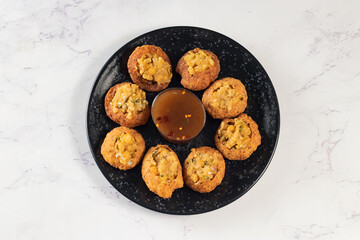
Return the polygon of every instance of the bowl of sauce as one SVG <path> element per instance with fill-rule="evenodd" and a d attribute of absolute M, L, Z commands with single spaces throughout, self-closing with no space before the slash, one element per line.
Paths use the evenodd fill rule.
<path fill-rule="evenodd" d="M 162 137 L 168 141 L 174 143 L 187 143 L 196 137 L 201 131 L 205 125 L 206 117 L 204 106 L 198 97 L 190 91 L 182 88 L 170 88 L 163 91 L 156 96 L 151 107 L 151 115 L 154 123 Z"/>

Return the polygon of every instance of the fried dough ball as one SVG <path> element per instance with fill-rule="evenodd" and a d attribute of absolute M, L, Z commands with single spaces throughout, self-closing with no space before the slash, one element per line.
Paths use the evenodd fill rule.
<path fill-rule="evenodd" d="M 261 143 L 261 137 L 256 122 L 249 116 L 243 113 L 236 118 L 232 119 L 224 119 L 221 123 L 216 133 L 215 138 L 215 144 L 218 149 L 224 156 L 230 160 L 244 160 L 248 158 L 257 148 Z"/>
<path fill-rule="evenodd" d="M 123 126 L 130 127 L 134 127 L 146 124 L 149 118 L 150 114 L 150 108 L 147 100 L 146 99 L 146 93 L 135 84 L 128 82 L 122 82 L 124 83 L 117 84 L 111 88 L 110 88 L 105 97 L 105 110 L 110 119 Z"/>
<path fill-rule="evenodd" d="M 136 166 L 141 160 L 144 154 L 145 150 L 145 142 L 142 136 L 136 130 L 121 126 L 114 129 L 107 134 L 101 147 L 101 153 L 105 161 L 109 163 L 112 167 L 118 168 L 122 170 L 127 170 L 132 168 Z"/>
<path fill-rule="evenodd" d="M 227 77 L 216 81 L 207 89 L 205 91 L 202 98 L 202 101 L 206 110 L 213 118 L 217 119 L 221 119 L 235 117 L 244 111 L 247 105 L 247 93 L 245 87 L 241 82 L 241 81 L 234 78 Z"/>
<path fill-rule="evenodd" d="M 217 150 L 207 146 L 203 146 L 192 150 L 184 162 L 183 169 L 183 174 L 186 185 L 192 189 L 201 193 L 205 193 L 210 192 L 213 190 L 221 183 L 225 173 L 225 162 L 221 153 Z"/>
<path fill-rule="evenodd" d="M 165 52 L 159 47 L 151 45 L 144 45 L 136 48 L 129 57 L 127 65 L 130 76 L 134 83 L 138 84 L 141 88 L 147 91 L 154 92 L 160 91 L 166 88 L 170 83 L 172 76 L 172 67 L 169 58 Z"/>
<path fill-rule="evenodd" d="M 158 145 L 154 147 L 151 147 L 145 155 L 142 165 L 142 177 L 150 191 L 154 192 L 154 193 L 163 198 L 170 198 L 174 190 L 178 189 L 183 187 L 183 183 L 182 168 L 179 160 L 175 152 L 166 145 Z"/>
<path fill-rule="evenodd" d="M 220 64 L 218 59 L 216 55 L 209 51 L 198 48 L 189 51 L 183 56 L 182 56 L 177 65 L 176 70 L 181 76 L 182 78 L 180 83 L 186 88 L 196 91 L 202 90 L 206 88 L 217 78 L 220 71 Z"/>

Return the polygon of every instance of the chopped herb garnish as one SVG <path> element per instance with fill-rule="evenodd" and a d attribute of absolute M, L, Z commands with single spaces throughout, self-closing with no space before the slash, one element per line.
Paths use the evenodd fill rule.
<path fill-rule="evenodd" d="M 158 155 L 159 151 L 160 150 L 155 150 L 152 155 L 153 159 L 154 158 Z"/>

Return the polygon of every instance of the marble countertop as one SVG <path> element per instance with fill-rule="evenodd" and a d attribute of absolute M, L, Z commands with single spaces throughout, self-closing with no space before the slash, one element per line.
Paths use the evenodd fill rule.
<path fill-rule="evenodd" d="M 2 0 L 0 11 L 0 150 L 1 154 L 0 183 L 0 239 L 274 239 L 357 239 L 360 235 L 360 155 L 357 151 L 360 132 L 360 1 L 220 1 L 101 1 L 97 0 L 53 1 L 18 1 Z M 262 64 L 271 78 L 278 95 L 281 113 L 281 132 L 276 152 L 268 169 L 258 183 L 240 199 L 218 210 L 204 214 L 189 216 L 178 216 L 163 214 L 148 210 L 126 199 L 107 182 L 94 162 L 88 146 L 85 125 L 87 103 L 94 80 L 105 62 L 118 48 L 138 35 L 159 28 L 178 25 L 199 26 L 217 31 L 237 41 L 250 51 Z"/>

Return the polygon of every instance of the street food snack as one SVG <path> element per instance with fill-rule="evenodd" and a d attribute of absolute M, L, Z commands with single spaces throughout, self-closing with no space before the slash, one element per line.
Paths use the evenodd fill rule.
<path fill-rule="evenodd" d="M 207 146 L 203 146 L 192 150 L 184 162 L 183 168 L 183 172 L 184 180 L 187 186 L 196 191 L 203 193 L 211 192 L 213 190 L 222 182 L 225 172 L 225 162 L 221 153 L 217 150 Z"/>
<path fill-rule="evenodd" d="M 206 88 L 217 78 L 220 71 L 220 64 L 218 59 L 216 55 L 209 51 L 200 48 L 196 48 L 189 51 L 184 55 L 182 56 L 177 65 L 176 70 L 181 76 L 182 78 L 180 83 L 186 88 L 196 91 L 202 90 Z"/>
<path fill-rule="evenodd" d="M 129 57 L 127 65 L 130 76 L 134 83 L 138 84 L 141 88 L 147 91 L 153 92 L 160 91 L 166 88 L 169 84 L 171 80 L 172 76 L 172 67 L 169 58 L 165 52 L 159 47 L 151 45 L 144 45 L 136 48 Z"/>
<path fill-rule="evenodd" d="M 224 119 L 221 123 L 216 133 L 215 138 L 215 144 L 218 149 L 227 159 L 232 160 L 243 160 L 248 158 L 257 148 L 261 143 L 261 137 L 256 122 L 249 116 L 243 113 L 236 118 L 232 119 Z"/>
<path fill-rule="evenodd" d="M 145 150 L 145 142 L 143 138 L 140 133 L 133 129 L 122 126 L 114 129 L 107 134 L 101 147 L 101 153 L 105 161 L 109 163 L 112 167 L 118 168 L 122 170 L 127 170 L 132 168 L 136 166 L 141 160 L 144 154 Z"/>
<path fill-rule="evenodd" d="M 105 97 L 105 110 L 110 119 L 123 126 L 130 127 L 130 128 L 138 126 L 143 125 L 148 121 L 150 114 L 150 108 L 146 99 L 146 93 L 135 84 L 128 82 L 122 82 L 124 83 L 117 84 L 111 88 L 110 88 Z"/>
<path fill-rule="evenodd" d="M 145 155 L 143 160 L 141 174 L 142 172 L 142 177 L 150 191 L 154 192 L 154 193 L 163 198 L 170 198 L 174 190 L 178 189 L 183 187 L 183 183 L 182 168 L 179 160 L 175 152 L 166 145 L 159 145 L 150 148 Z"/>
<path fill-rule="evenodd" d="M 205 91 L 202 98 L 202 101 L 206 110 L 213 118 L 218 119 L 231 118 L 237 116 L 244 111 L 247 105 L 247 93 L 245 87 L 241 82 L 241 81 L 231 77 L 227 77 L 220 80 L 217 80 L 207 89 Z"/>

